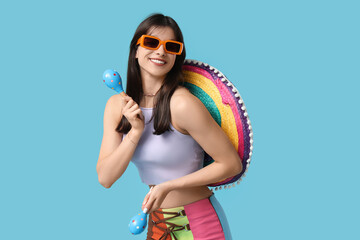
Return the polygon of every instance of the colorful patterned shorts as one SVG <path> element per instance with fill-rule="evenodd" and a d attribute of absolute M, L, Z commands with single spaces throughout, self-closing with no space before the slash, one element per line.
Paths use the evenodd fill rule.
<path fill-rule="evenodd" d="M 221 206 L 213 194 L 209 197 L 187 205 L 175 208 L 159 209 L 151 213 L 149 217 L 148 226 L 147 240 L 191 240 L 195 239 L 208 240 L 232 240 L 231 235 L 226 217 Z"/>

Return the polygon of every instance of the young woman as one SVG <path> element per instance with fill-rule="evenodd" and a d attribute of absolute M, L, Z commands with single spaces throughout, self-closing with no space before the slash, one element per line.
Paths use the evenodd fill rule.
<path fill-rule="evenodd" d="M 145 197 L 142 209 L 147 209 L 149 216 L 147 239 L 231 239 L 230 231 L 221 207 L 207 185 L 241 173 L 242 167 L 238 154 L 226 135 L 213 119 L 201 101 L 179 84 L 183 81 L 182 72 L 182 65 L 186 55 L 182 33 L 176 22 L 170 17 L 159 14 L 154 14 L 143 21 L 138 27 L 131 42 L 127 78 L 127 91 L 128 96 L 124 97 L 118 94 L 110 97 L 106 105 L 104 115 L 104 133 L 97 165 L 97 170 L 99 181 L 104 187 L 108 188 L 122 176 L 131 160 L 138 169 L 142 181 L 149 186 L 151 190 Z M 205 150 L 215 161 L 208 166 L 202 167 Z"/>

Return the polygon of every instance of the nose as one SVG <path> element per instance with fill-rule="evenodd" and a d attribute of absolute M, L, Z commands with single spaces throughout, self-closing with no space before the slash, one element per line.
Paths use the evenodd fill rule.
<path fill-rule="evenodd" d="M 165 52 L 163 44 L 161 44 L 159 48 L 156 50 L 156 54 L 163 56 L 167 53 Z"/>

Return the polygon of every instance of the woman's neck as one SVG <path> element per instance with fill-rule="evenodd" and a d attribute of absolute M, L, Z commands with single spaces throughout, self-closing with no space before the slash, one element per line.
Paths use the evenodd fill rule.
<path fill-rule="evenodd" d="M 154 106 L 154 97 L 148 97 L 144 96 L 141 100 L 139 105 L 141 106 L 139 107 L 148 108 L 153 108 Z"/>
<path fill-rule="evenodd" d="M 163 80 L 154 78 L 152 77 L 145 77 L 147 78 L 142 78 L 142 86 L 144 95 L 155 95 L 161 87 L 163 83 Z"/>
<path fill-rule="evenodd" d="M 142 107 L 149 108 L 153 108 L 155 103 L 154 100 L 161 87 L 163 83 L 163 79 L 160 79 L 146 74 L 146 75 L 142 77 L 142 84 L 143 92 L 143 96 L 140 102 L 140 106 Z"/>

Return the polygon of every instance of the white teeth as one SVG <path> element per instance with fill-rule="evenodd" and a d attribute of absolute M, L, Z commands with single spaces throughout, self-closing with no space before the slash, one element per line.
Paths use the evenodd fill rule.
<path fill-rule="evenodd" d="M 151 61 L 159 64 L 165 64 L 165 61 L 163 61 L 155 59 L 150 59 Z"/>

